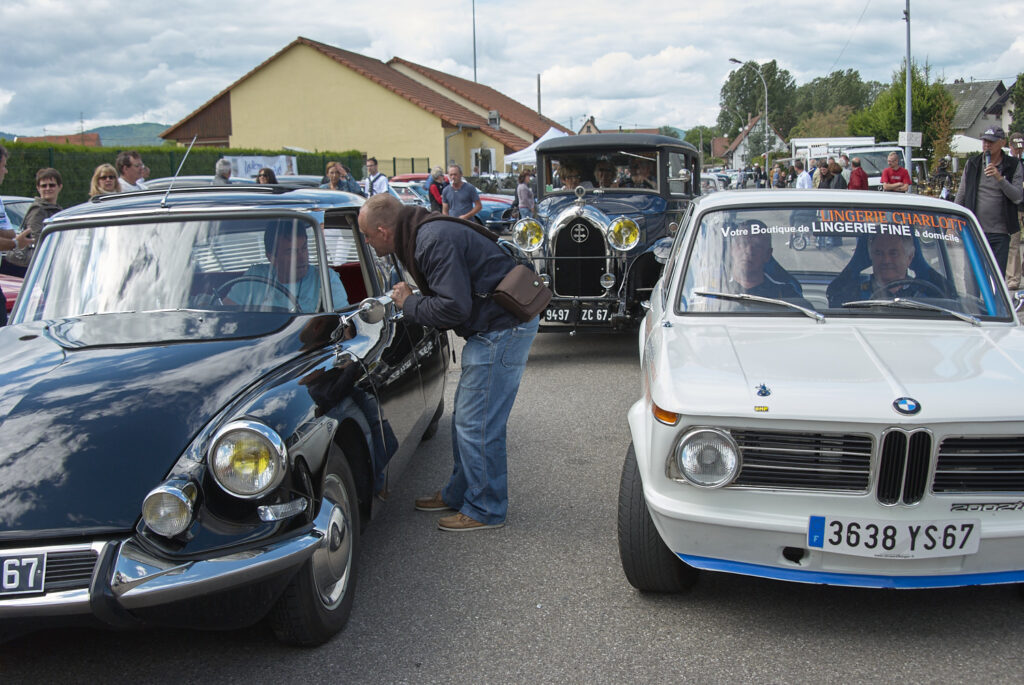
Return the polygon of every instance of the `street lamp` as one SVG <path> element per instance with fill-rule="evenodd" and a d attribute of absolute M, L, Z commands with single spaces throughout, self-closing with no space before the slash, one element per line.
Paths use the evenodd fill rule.
<path fill-rule="evenodd" d="M 755 62 L 751 62 L 755 67 L 759 77 L 761 78 L 765 91 L 765 140 L 766 148 L 765 152 L 766 170 L 767 172 L 768 150 L 770 145 L 769 140 L 768 106 L 768 90 L 766 81 L 763 76 L 760 65 Z M 729 58 L 730 62 L 741 65 L 746 64 L 735 58 Z"/>

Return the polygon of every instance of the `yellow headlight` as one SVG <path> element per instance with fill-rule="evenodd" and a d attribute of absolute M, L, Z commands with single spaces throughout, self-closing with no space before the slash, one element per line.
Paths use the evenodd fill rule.
<path fill-rule="evenodd" d="M 527 252 L 532 252 L 536 250 L 543 244 L 544 236 L 544 232 L 543 228 L 539 222 L 531 218 L 518 221 L 513 228 L 513 238 L 516 245 L 520 248 Z"/>
<path fill-rule="evenodd" d="M 612 222 L 608 232 L 608 238 L 611 245 L 616 249 L 622 251 L 627 251 L 636 246 L 639 241 L 639 228 L 636 222 L 631 219 L 624 217 L 619 217 Z"/>
<path fill-rule="evenodd" d="M 227 425 L 215 436 L 208 460 L 214 480 L 227 492 L 238 497 L 249 498 L 259 497 L 276 487 L 284 477 L 286 453 L 283 441 L 276 433 L 266 426 L 252 421 L 238 421 Z"/>
<path fill-rule="evenodd" d="M 150 492 L 143 501 L 142 516 L 148 528 L 160 535 L 170 538 L 186 530 L 192 521 L 193 507 L 196 497 L 196 485 L 188 481 L 172 480 L 162 484 Z"/>

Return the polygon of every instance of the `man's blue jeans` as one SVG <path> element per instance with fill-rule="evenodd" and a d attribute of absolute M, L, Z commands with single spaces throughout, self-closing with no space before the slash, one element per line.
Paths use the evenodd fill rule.
<path fill-rule="evenodd" d="M 452 428 L 454 465 L 451 477 L 442 492 L 443 501 L 470 517 L 487 525 L 505 521 L 508 507 L 506 432 L 507 423 L 525 367 L 531 345 L 538 331 L 539 318 L 509 329 L 479 334 L 468 338 L 462 352 L 462 371 L 455 395 Z"/>

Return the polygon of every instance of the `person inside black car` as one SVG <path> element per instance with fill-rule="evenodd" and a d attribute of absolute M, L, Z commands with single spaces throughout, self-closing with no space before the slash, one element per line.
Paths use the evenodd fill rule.
<path fill-rule="evenodd" d="M 655 181 L 654 177 L 655 173 L 654 161 L 640 157 L 633 157 L 629 163 L 629 178 L 621 182 L 621 187 L 655 189 Z"/>

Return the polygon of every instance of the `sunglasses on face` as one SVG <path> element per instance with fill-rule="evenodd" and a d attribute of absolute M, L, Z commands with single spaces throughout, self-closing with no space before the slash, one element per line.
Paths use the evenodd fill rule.
<path fill-rule="evenodd" d="M 102 175 L 98 177 L 100 181 L 111 180 L 116 180 L 117 177 L 113 175 Z"/>
<path fill-rule="evenodd" d="M 50 188 L 54 188 L 58 187 L 58 184 L 54 183 L 39 183 L 36 187 L 43 189 Z"/>

